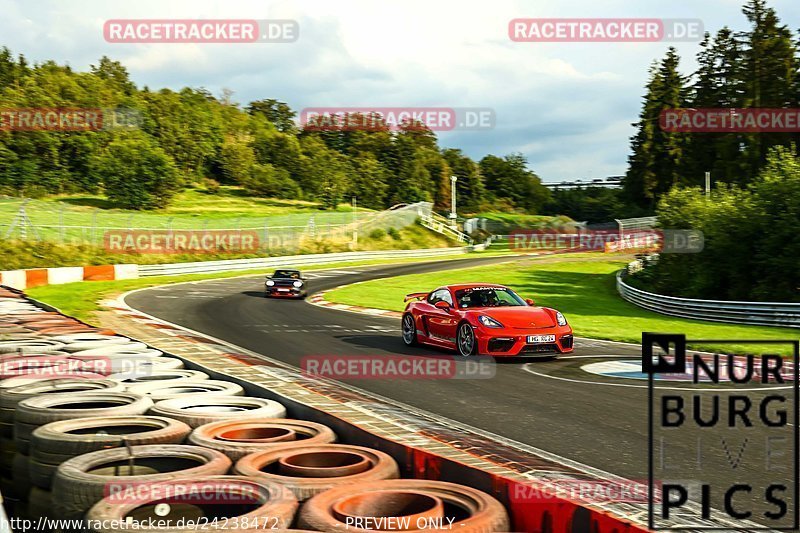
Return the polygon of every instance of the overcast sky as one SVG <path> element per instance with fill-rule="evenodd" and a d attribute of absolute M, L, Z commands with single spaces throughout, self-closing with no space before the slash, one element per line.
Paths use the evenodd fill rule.
<path fill-rule="evenodd" d="M 217 96 L 224 87 L 234 90 L 234 100 L 243 104 L 264 97 L 285 101 L 295 110 L 320 106 L 385 107 L 490 107 L 496 110 L 497 122 L 492 130 L 440 132 L 440 145 L 461 148 L 473 158 L 519 151 L 528 157 L 531 168 L 546 181 L 624 174 L 633 122 L 637 119 L 650 62 L 663 56 L 670 43 L 516 43 L 507 38 L 508 21 L 519 17 L 558 18 L 596 17 L 700 18 L 711 33 L 725 25 L 738 29 L 746 28 L 740 0 L 579 0 L 554 2 L 550 0 L 237 0 L 138 0 L 134 1 L 54 0 L 0 0 L 3 16 L 2 44 L 34 61 L 53 59 L 82 71 L 104 54 L 124 63 L 136 84 L 158 88 L 205 87 Z M 200 18 L 296 19 L 300 27 L 299 41 L 289 44 L 114 44 L 104 41 L 103 24 L 107 19 Z M 783 22 L 793 28 L 800 27 L 799 0 L 771 0 Z M 697 43 L 675 43 L 683 59 L 683 71 L 692 72 Z"/>

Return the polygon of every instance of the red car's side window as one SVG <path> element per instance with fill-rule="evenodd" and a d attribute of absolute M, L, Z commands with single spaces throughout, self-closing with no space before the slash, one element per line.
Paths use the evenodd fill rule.
<path fill-rule="evenodd" d="M 448 302 L 452 307 L 453 303 L 453 300 L 449 290 L 447 289 L 438 289 L 430 294 L 427 300 L 429 304 L 434 305 L 439 301 L 444 301 Z"/>

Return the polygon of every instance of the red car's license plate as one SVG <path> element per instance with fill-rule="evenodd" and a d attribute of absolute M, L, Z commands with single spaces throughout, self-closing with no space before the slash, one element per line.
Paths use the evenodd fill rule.
<path fill-rule="evenodd" d="M 281 292 L 289 292 L 289 289 L 283 288 L 279 288 L 278 291 Z"/>
<path fill-rule="evenodd" d="M 527 338 L 527 343 L 530 344 L 555 343 L 555 335 L 528 335 Z"/>

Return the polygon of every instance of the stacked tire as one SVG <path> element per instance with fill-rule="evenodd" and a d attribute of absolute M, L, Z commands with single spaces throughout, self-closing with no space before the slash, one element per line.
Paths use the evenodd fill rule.
<path fill-rule="evenodd" d="M 88 417 L 104 417 L 122 415 L 142 415 L 152 406 L 152 400 L 129 392 L 111 392 L 88 392 L 45 394 L 19 401 L 14 414 L 14 440 L 17 451 L 12 463 L 12 478 L 21 500 L 26 501 L 33 486 L 32 473 L 35 473 L 39 489 L 45 490 L 53 476 L 53 465 L 32 460 L 28 455 L 33 432 L 39 427 L 52 422 Z M 109 382 L 117 386 L 116 382 Z"/>
<path fill-rule="evenodd" d="M 115 416 L 79 418 L 48 423 L 34 430 L 31 436 L 30 447 L 30 473 L 32 485 L 49 491 L 58 467 L 63 463 L 77 456 L 99 450 L 130 446 L 183 443 L 192 429 L 182 422 L 168 418 L 142 415 L 122 415 Z"/>
<path fill-rule="evenodd" d="M 436 481 L 400 479 L 400 469 L 393 457 L 375 449 L 338 443 L 336 434 L 324 424 L 287 418 L 287 409 L 278 401 L 247 396 L 239 384 L 213 378 L 201 371 L 184 368 L 184 362 L 134 340 L 39 307 L 18 292 L 0 287 L 0 490 L 9 502 L 17 500 L 12 516 L 34 518 L 88 519 L 98 533 L 130 532 L 123 520 L 133 518 L 136 531 L 186 533 L 201 529 L 254 532 L 263 530 L 294 531 L 375 531 L 351 526 L 379 517 L 421 521 L 426 527 L 405 524 L 404 531 L 420 531 L 439 524 L 462 533 L 481 533 L 509 531 L 508 515 L 498 500 L 470 487 Z M 146 519 L 155 519 L 156 527 L 145 527 Z M 233 495 L 246 500 L 225 500 Z M 197 499 L 199 493 L 214 500 Z"/>

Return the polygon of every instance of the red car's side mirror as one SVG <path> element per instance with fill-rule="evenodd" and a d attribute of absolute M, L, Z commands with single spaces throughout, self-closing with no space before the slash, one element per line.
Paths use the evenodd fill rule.
<path fill-rule="evenodd" d="M 525 302 L 530 306 L 535 306 L 535 301 L 533 299 L 527 298 L 529 299 L 525 299 Z"/>
<path fill-rule="evenodd" d="M 434 305 L 436 308 L 446 310 L 451 308 L 449 307 L 451 307 L 449 303 L 443 300 L 439 300 L 441 301 L 437 301 Z"/>

